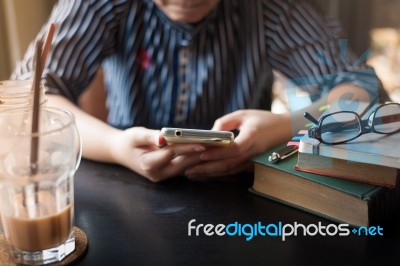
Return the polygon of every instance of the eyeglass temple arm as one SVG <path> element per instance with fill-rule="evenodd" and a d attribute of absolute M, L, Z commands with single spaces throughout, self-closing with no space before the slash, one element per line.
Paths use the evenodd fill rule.
<path fill-rule="evenodd" d="M 304 115 L 305 118 L 314 124 L 317 125 L 319 124 L 318 120 L 313 117 L 312 115 L 307 112 L 305 112 Z"/>
<path fill-rule="evenodd" d="M 360 115 L 360 117 L 363 117 L 372 107 L 375 103 L 376 98 L 377 100 L 378 95 L 376 95 L 370 102 L 368 105 Z M 314 124 L 317 125 L 319 124 L 318 120 L 312 116 L 312 115 L 307 112 L 305 112 L 304 115 L 305 118 Z"/>
<path fill-rule="evenodd" d="M 370 102 L 368 105 L 360 115 L 360 117 L 364 116 L 372 107 L 375 103 L 375 102 L 378 97 L 378 95 L 376 95 Z M 318 120 L 311 115 L 310 113 L 306 112 L 305 111 L 304 116 L 305 118 L 314 124 L 317 125 L 319 124 Z"/>

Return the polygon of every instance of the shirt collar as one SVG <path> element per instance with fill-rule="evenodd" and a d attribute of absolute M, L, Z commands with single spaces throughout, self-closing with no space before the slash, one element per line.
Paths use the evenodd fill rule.
<path fill-rule="evenodd" d="M 217 18 L 218 10 L 220 8 L 222 1 L 220 1 L 214 9 L 210 11 L 210 13 L 201 21 L 197 23 L 193 24 L 185 23 L 181 23 L 170 20 L 158 7 L 152 0 L 146 0 L 149 6 L 157 15 L 166 27 L 170 28 L 181 33 L 185 36 L 186 41 L 189 42 L 193 40 L 198 34 L 200 32 L 207 28 L 211 21 Z"/>

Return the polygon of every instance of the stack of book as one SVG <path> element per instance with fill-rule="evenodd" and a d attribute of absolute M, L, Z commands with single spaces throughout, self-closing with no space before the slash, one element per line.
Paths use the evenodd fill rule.
<path fill-rule="evenodd" d="M 286 144 L 264 153 L 254 158 L 255 172 L 254 182 L 251 191 L 257 194 L 280 202 L 324 217 L 339 222 L 347 223 L 356 226 L 368 226 L 381 223 L 400 208 L 400 185 L 398 185 L 400 162 L 400 149 L 396 148 L 400 142 L 400 133 L 389 135 L 381 135 L 372 133 L 360 136 L 356 141 L 338 145 L 328 145 L 321 143 L 317 140 L 304 136 L 300 141 L 298 154 L 279 161 L 275 163 L 270 162 L 268 158 L 272 152 L 283 148 Z"/>

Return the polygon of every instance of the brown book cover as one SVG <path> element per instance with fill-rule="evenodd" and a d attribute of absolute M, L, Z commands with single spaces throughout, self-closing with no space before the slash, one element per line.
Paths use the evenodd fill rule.
<path fill-rule="evenodd" d="M 306 172 L 323 175 L 345 179 L 391 188 L 396 186 L 399 174 L 399 169 L 375 164 L 363 163 L 351 161 L 307 153 L 299 152 L 297 164 L 295 167 L 296 170 Z"/>

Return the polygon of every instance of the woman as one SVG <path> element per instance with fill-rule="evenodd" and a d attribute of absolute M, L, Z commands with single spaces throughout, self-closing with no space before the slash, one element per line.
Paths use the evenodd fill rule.
<path fill-rule="evenodd" d="M 145 0 L 131 1 L 127 0 L 67 1 L 60 0 L 48 20 L 59 25 L 44 73 L 44 80 L 49 96 L 49 103 L 68 108 L 74 112 L 82 136 L 84 157 L 99 161 L 121 164 L 155 182 L 179 175 L 185 175 L 190 178 L 200 178 L 232 174 L 252 168 L 249 159 L 271 147 L 288 140 L 305 123 L 301 116 L 302 112 L 282 114 L 270 113 L 272 95 L 273 69 L 279 71 L 294 81 L 310 94 L 315 103 L 306 109 L 310 112 L 328 101 L 340 98 L 343 93 L 350 93 L 353 100 L 368 99 L 378 93 L 380 85 L 374 72 L 363 65 L 352 66 L 353 58 L 350 52 L 344 61 L 340 53 L 336 34 L 309 1 L 283 0 L 255 0 L 251 1 L 229 0 Z M 196 144 L 163 145 L 165 141 L 159 135 L 159 129 L 165 126 L 196 128 L 212 128 L 218 130 L 235 130 L 239 132 L 233 144 L 228 147 L 212 148 Z M 109 111 L 108 122 L 104 123 L 84 112 L 77 106 L 77 102 L 101 66 L 104 70 L 108 97 L 107 104 Z M 15 78 L 32 78 L 32 44 L 24 59 L 15 71 Z M 43 28 L 36 38 L 43 38 L 47 27 Z"/>

